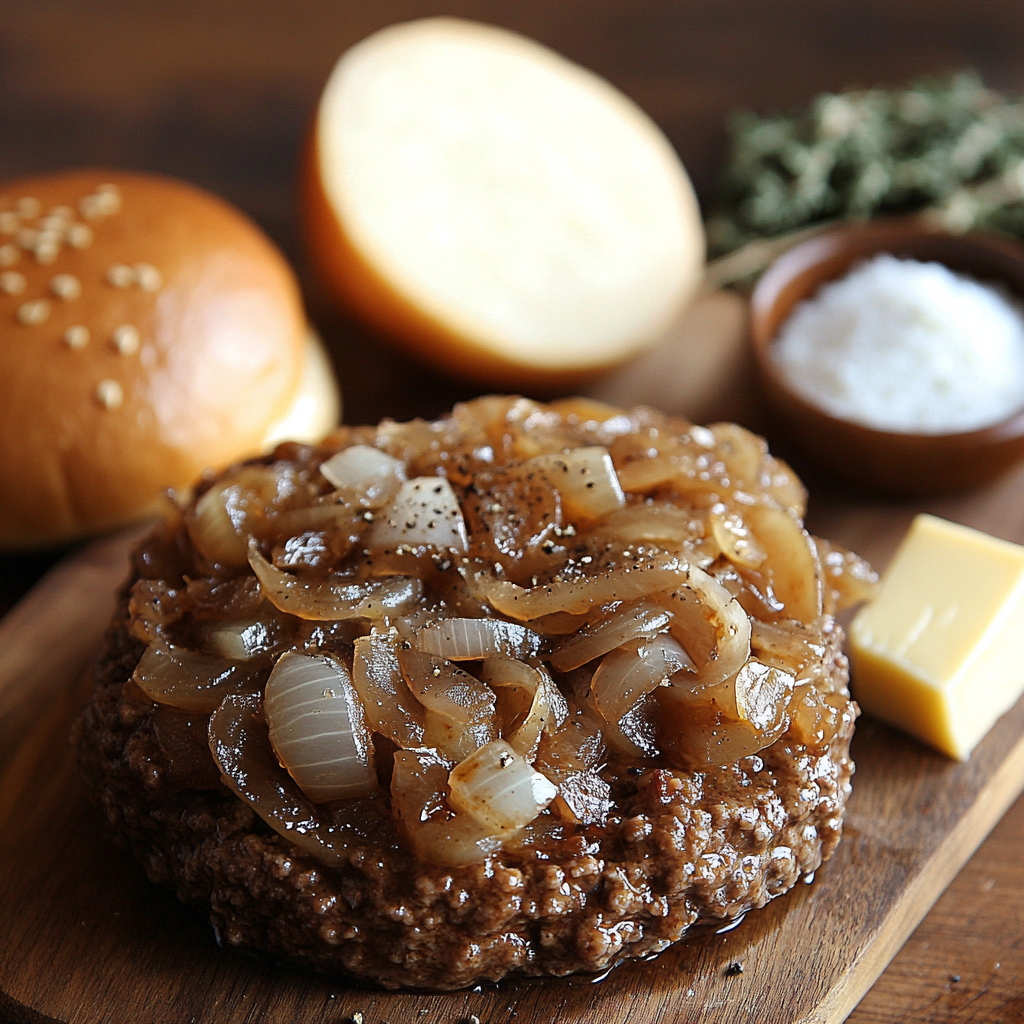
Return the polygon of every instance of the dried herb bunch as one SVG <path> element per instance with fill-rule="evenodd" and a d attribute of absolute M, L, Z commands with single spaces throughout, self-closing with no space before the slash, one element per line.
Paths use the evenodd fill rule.
<path fill-rule="evenodd" d="M 730 122 L 731 149 L 719 205 L 707 223 L 712 252 L 722 254 L 754 239 L 780 235 L 824 220 L 864 218 L 929 209 L 951 230 L 986 228 L 1024 237 L 1024 100 L 989 90 L 975 73 L 962 72 L 943 79 L 921 80 L 904 89 L 877 88 L 820 95 L 804 110 L 792 114 L 761 117 L 748 111 L 736 112 Z"/>

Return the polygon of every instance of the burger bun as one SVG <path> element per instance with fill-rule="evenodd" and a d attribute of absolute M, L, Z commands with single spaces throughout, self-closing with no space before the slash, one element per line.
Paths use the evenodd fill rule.
<path fill-rule="evenodd" d="M 338 421 L 339 399 L 330 365 L 308 327 L 295 277 L 279 251 L 254 224 L 227 203 L 186 183 L 150 175 L 104 171 L 75 171 L 15 180 L 0 189 L 0 379 L 5 383 L 0 412 L 0 547 L 7 550 L 52 545 L 127 523 L 153 512 L 167 488 L 188 488 L 204 469 L 221 467 L 281 439 L 283 428 L 298 440 L 316 440 Z"/>

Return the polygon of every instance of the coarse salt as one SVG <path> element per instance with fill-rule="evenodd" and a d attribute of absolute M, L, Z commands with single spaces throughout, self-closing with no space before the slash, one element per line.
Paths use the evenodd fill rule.
<path fill-rule="evenodd" d="M 821 288 L 815 297 L 800 304 L 785 323 L 773 347 L 773 358 L 796 392 L 833 415 L 877 429 L 926 434 L 940 434 L 978 429 L 997 423 L 1024 406 L 1024 316 L 995 289 L 948 270 L 943 264 L 927 263 L 882 254 L 862 264 L 844 278 Z"/>

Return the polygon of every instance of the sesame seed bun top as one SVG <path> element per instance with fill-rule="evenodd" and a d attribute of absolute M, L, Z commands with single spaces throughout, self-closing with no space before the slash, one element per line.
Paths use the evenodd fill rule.
<path fill-rule="evenodd" d="M 226 203 L 188 184 L 155 176 L 104 171 L 78 171 L 21 179 L 0 187 L 0 467 L 0 548 L 48 545 L 128 522 L 152 511 L 166 487 L 188 487 L 205 467 L 218 467 L 259 450 L 278 422 L 287 419 L 308 379 L 306 323 L 297 284 L 283 257 L 256 226 Z M 317 406 L 323 413 L 307 418 L 308 440 L 332 427 L 338 413 L 333 381 L 319 381 Z"/>

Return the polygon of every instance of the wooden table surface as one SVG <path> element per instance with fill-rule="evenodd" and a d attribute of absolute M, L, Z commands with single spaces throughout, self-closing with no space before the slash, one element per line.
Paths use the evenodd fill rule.
<path fill-rule="evenodd" d="M 724 148 L 723 116 L 738 105 L 767 110 L 802 103 L 820 90 L 883 82 L 897 84 L 915 76 L 974 66 L 997 88 L 1024 91 L 1024 6 L 1001 0 L 569 0 L 525 0 L 505 5 L 478 0 L 440 5 L 414 0 L 209 0 L 199 3 L 146 0 L 0 0 L 0 180 L 61 167 L 93 165 L 151 170 L 184 177 L 223 195 L 251 214 L 292 258 L 305 282 L 310 310 L 339 362 L 348 421 L 374 421 L 385 415 L 436 414 L 472 389 L 418 370 L 361 329 L 326 310 L 304 271 L 294 217 L 293 179 L 301 143 L 325 77 L 342 49 L 384 23 L 430 14 L 460 14 L 524 31 L 603 74 L 639 102 L 661 124 L 689 168 L 702 200 L 710 199 Z M 937 1024 L 941 1022 L 1019 1022 L 1024 1012 L 1024 799 L 1017 801 L 848 1020 L 856 1024 Z M 0 557 L 0 612 L 6 611 L 62 553 Z M 1003 535 L 1024 539 L 1024 510 L 1016 498 L 998 511 Z M 812 493 L 826 512 L 856 499 L 825 487 Z"/>

